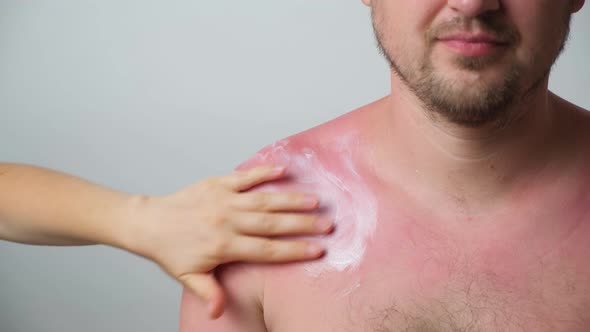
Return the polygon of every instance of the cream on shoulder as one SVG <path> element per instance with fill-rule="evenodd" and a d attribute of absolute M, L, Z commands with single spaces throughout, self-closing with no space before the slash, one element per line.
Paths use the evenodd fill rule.
<path fill-rule="evenodd" d="M 271 161 L 278 164 L 287 165 L 290 177 L 288 181 L 266 184 L 260 187 L 262 191 L 297 191 L 310 192 L 318 195 L 321 203 L 320 213 L 334 221 L 336 225 L 335 233 L 318 239 L 327 249 L 327 255 L 319 260 L 303 264 L 307 273 L 316 277 L 327 271 L 347 271 L 357 268 L 364 257 L 367 241 L 375 231 L 377 222 L 377 199 L 355 167 L 354 152 L 359 142 L 353 134 L 347 134 L 334 139 L 335 145 L 315 147 L 286 139 L 277 142 L 263 149 L 251 161 Z"/>

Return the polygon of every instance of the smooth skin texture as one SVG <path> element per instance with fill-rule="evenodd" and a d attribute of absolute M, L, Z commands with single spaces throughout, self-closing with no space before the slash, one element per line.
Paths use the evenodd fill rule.
<path fill-rule="evenodd" d="M 300 234 L 327 234 L 333 227 L 331 220 L 319 219 L 313 212 L 320 204 L 315 195 L 294 192 L 288 193 L 243 193 L 248 189 L 264 183 L 281 179 L 288 173 L 285 167 L 262 166 L 246 171 L 206 179 L 169 195 L 161 196 L 134 195 L 112 190 L 76 177 L 53 170 L 25 164 L 0 163 L 0 239 L 27 244 L 65 246 L 103 244 L 123 249 L 151 260 L 197 296 L 209 303 L 208 314 L 211 318 L 218 318 L 223 312 L 225 301 L 224 291 L 212 273 L 221 264 L 238 261 L 273 263 L 315 259 L 323 254 L 324 248 L 308 241 L 275 239 L 276 236 Z"/>
<path fill-rule="evenodd" d="M 299 157 L 311 149 L 345 185 L 355 181 L 339 171 L 335 147 L 340 145 L 339 137 L 355 133 L 356 137 L 348 146 L 354 167 L 377 199 L 377 229 L 366 241 L 366 250 L 360 267 L 351 270 L 326 272 L 317 277 L 307 273 L 309 263 L 268 266 L 229 266 L 220 271 L 220 278 L 228 290 L 227 315 L 216 321 L 206 321 L 203 308 L 188 291 L 182 296 L 180 332 L 284 331 L 586 331 L 590 323 L 590 262 L 587 258 L 590 246 L 590 113 L 548 91 L 548 75 L 565 42 L 570 16 L 582 8 L 585 1 L 519 0 L 460 0 L 437 1 L 364 0 L 372 11 L 373 24 L 382 51 L 391 65 L 391 94 L 355 111 L 289 138 L 288 153 Z M 294 174 L 290 181 L 282 183 L 281 190 L 303 189 L 313 191 L 314 181 L 299 182 L 306 174 Z M 334 237 L 346 236 L 338 231 L 348 218 L 337 219 Z M 260 158 L 253 158 L 246 166 L 255 166 Z"/>

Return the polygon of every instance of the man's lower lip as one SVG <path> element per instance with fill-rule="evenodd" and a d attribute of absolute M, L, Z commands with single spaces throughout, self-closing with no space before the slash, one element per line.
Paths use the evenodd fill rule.
<path fill-rule="evenodd" d="M 465 56 L 483 56 L 491 54 L 500 50 L 506 46 L 502 44 L 487 42 L 471 42 L 460 40 L 442 40 L 441 42 L 449 48 L 455 52 Z"/>

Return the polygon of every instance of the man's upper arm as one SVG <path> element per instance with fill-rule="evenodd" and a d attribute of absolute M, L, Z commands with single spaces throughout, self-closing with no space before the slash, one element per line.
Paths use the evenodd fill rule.
<path fill-rule="evenodd" d="M 219 269 L 218 276 L 226 295 L 226 304 L 224 314 L 216 320 L 210 320 L 207 315 L 206 304 L 186 288 L 183 293 L 180 311 L 180 332 L 266 332 L 261 304 L 263 281 L 256 266 L 247 266 L 240 264 L 236 264 Z"/>
<path fill-rule="evenodd" d="M 186 288 L 183 292 L 180 313 L 180 332 L 266 332 L 261 304 L 263 289 L 262 266 L 239 264 L 234 264 L 221 267 L 217 269 L 218 279 L 225 291 L 226 298 L 224 314 L 216 320 L 209 320 L 207 313 L 206 304 Z M 266 153 L 270 147 L 266 147 L 258 152 L 251 158 L 238 166 L 235 170 L 245 170 L 271 162 L 270 154 Z"/>

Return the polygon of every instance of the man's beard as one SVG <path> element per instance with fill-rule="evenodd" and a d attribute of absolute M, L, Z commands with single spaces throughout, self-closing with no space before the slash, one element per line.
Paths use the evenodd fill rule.
<path fill-rule="evenodd" d="M 464 87 L 465 83 L 451 79 L 435 69 L 432 62 L 432 54 L 435 38 L 445 32 L 463 31 L 468 28 L 470 24 L 476 24 L 482 30 L 495 36 L 509 47 L 516 45 L 519 41 L 519 35 L 512 27 L 504 23 L 498 15 L 493 13 L 481 15 L 473 19 L 458 18 L 426 32 L 425 40 L 428 46 L 422 58 L 418 60 L 416 69 L 407 63 L 401 63 L 392 57 L 384 46 L 384 36 L 373 11 L 373 24 L 375 35 L 380 52 L 389 63 L 392 70 L 401 80 L 418 98 L 428 112 L 441 115 L 449 122 L 468 127 L 480 127 L 491 123 L 502 126 L 511 119 L 508 110 L 515 104 L 521 101 L 539 86 L 548 76 L 552 66 L 563 50 L 569 33 L 571 15 L 569 11 L 563 21 L 561 36 L 563 36 L 559 50 L 554 56 L 551 63 L 543 69 L 528 87 L 523 87 L 523 75 L 526 71 L 527 67 L 534 68 L 538 66 L 539 58 L 535 55 L 525 64 L 513 61 L 510 65 L 502 80 L 493 84 L 482 82 L 478 82 L 468 87 Z M 476 72 L 497 62 L 508 49 L 497 54 L 477 57 L 457 57 L 454 62 L 455 66 L 463 70 Z"/>

